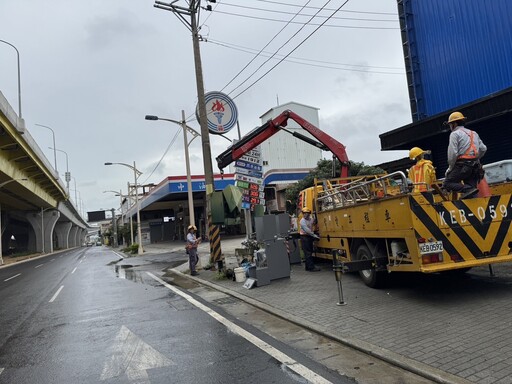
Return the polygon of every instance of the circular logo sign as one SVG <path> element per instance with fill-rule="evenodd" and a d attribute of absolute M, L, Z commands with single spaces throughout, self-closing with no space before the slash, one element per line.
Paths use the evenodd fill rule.
<path fill-rule="evenodd" d="M 205 99 L 208 129 L 210 133 L 222 135 L 230 131 L 235 125 L 238 119 L 238 112 L 235 104 L 231 98 L 223 93 L 214 91 L 205 94 Z M 199 109 L 197 105 L 196 110 L 196 116 L 199 122 Z"/>

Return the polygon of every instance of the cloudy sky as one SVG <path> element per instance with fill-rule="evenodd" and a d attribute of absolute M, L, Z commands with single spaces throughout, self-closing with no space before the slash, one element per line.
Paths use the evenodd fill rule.
<path fill-rule="evenodd" d="M 49 125 L 55 132 L 57 149 L 67 152 L 72 179 L 71 188 L 76 184 L 79 208 L 84 211 L 118 208 L 120 200 L 107 190 L 127 192 L 127 181 L 133 182 L 133 171 L 123 166 L 104 166 L 105 162 L 135 163 L 143 174 L 139 180 L 143 183 L 158 183 L 168 176 L 185 174 L 183 143 L 180 127 L 168 122 L 143 120 L 146 113 L 180 121 L 184 109 L 190 126 L 200 130 L 194 115 L 197 99 L 191 35 L 185 25 L 171 12 L 155 8 L 153 0 L 0 0 L 0 39 L 14 44 L 20 52 L 21 72 L 22 113 L 27 128 L 53 165 L 52 133 L 36 124 Z M 237 105 L 242 135 L 260 124 L 259 116 L 276 105 L 293 101 L 319 108 L 320 128 L 346 145 L 349 159 L 367 164 L 376 164 L 406 156 L 405 152 L 381 152 L 378 135 L 411 122 L 398 21 L 396 0 L 243 0 L 217 0 L 212 12 L 201 11 L 201 51 L 205 91 L 221 91 L 230 95 Z M 0 90 L 17 112 L 18 106 L 16 51 L 7 45 L 0 43 Z M 200 139 L 190 145 L 192 174 L 203 174 L 203 165 Z M 213 159 L 230 145 L 225 139 L 211 136 L 211 148 Z M 66 170 L 66 157 L 57 151 L 57 166 L 61 175 Z M 188 0 L 178 0 L 177 5 L 188 6 Z M 234 129 L 227 136 L 232 139 L 238 136 Z"/>

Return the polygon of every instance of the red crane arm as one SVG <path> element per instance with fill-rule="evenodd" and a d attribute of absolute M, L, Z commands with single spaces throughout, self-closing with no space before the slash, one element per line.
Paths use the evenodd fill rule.
<path fill-rule="evenodd" d="M 218 165 L 221 170 L 232 162 L 238 159 L 246 153 L 260 144 L 272 136 L 280 130 L 287 126 L 288 119 L 292 119 L 319 141 L 319 143 L 299 133 L 293 132 L 292 135 L 301 139 L 324 150 L 329 150 L 337 157 L 341 164 L 341 177 L 348 177 L 349 160 L 345 150 L 345 146 L 306 120 L 290 110 L 286 110 L 275 118 L 269 121 L 260 127 L 255 129 L 239 141 L 231 146 L 216 158 Z"/>

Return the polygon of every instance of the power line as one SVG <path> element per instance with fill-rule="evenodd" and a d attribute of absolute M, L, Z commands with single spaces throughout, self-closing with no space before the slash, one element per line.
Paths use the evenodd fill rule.
<path fill-rule="evenodd" d="M 279 30 L 261 50 L 238 72 L 221 90 L 221 92 L 233 82 L 251 63 L 262 53 L 264 49 L 268 46 L 275 40 L 277 36 L 283 32 L 286 27 L 290 24 L 293 19 L 299 15 L 299 14 L 304 8 L 311 0 L 308 0 L 306 4 L 296 13 L 295 14 L 284 27 Z"/>
<path fill-rule="evenodd" d="M 250 88 L 253 86 L 274 69 L 281 63 L 304 43 L 330 19 L 328 17 L 323 23 L 316 28 L 299 44 L 280 60 L 272 67 L 261 76 L 242 91 L 232 98 L 234 99 L 236 98 L 245 92 Z M 332 13 L 332 15 L 333 15 L 340 10 L 343 6 L 347 4 L 349 0 L 346 0 L 339 8 Z M 326 4 L 330 2 L 329 0 Z"/>
<path fill-rule="evenodd" d="M 372 14 L 379 15 L 392 15 L 396 16 L 396 14 L 395 13 L 387 12 L 375 12 L 365 11 L 345 10 L 341 10 L 341 12 L 350 13 Z M 254 0 L 256 1 L 266 3 L 281 5 L 289 6 L 293 7 L 297 7 L 297 5 L 275 1 L 267 0 Z M 327 11 L 332 11 L 336 9 L 323 8 Z M 318 9 L 318 7 L 317 7 L 307 7 L 305 8 Z"/>
<path fill-rule="evenodd" d="M 296 13 L 294 12 L 290 12 L 271 9 L 260 8 L 236 4 L 232 4 L 224 2 L 220 3 L 217 3 L 223 6 L 239 8 L 275 13 L 288 15 Z M 368 22 L 397 22 L 396 18 L 394 19 L 372 19 L 351 17 L 347 17 L 333 16 L 332 19 L 341 20 L 363 21 Z M 309 14 L 300 14 L 299 16 L 307 17 L 312 16 Z M 308 8 L 307 6 L 303 6 L 299 12 L 301 12 L 304 8 Z M 326 17 L 324 16 L 317 16 L 320 17 Z M 313 7 L 308 7 L 311 8 Z M 396 16 L 398 15 L 393 15 Z"/>
<path fill-rule="evenodd" d="M 145 184 L 157 169 L 160 165 L 163 159 L 166 155 L 176 140 L 181 130 L 177 130 L 176 134 L 174 136 L 167 147 L 165 151 L 156 165 L 149 175 L 146 178 L 142 184 Z"/>
<path fill-rule="evenodd" d="M 318 26 L 322 26 L 336 28 L 358 29 L 379 30 L 398 30 L 398 27 L 379 27 L 359 26 L 337 25 L 330 24 L 326 25 L 324 22 L 330 20 L 330 17 L 320 24 L 307 22 L 305 23 L 293 21 L 289 24 L 296 24 Z M 288 23 L 288 21 L 284 20 L 253 16 L 246 15 L 229 12 L 221 11 L 217 11 L 215 12 L 222 14 L 252 19 L 258 20 L 269 21 L 275 22 Z"/>
<path fill-rule="evenodd" d="M 309 59 L 293 57 L 287 57 L 284 61 L 297 64 L 315 67 L 332 69 L 348 71 L 380 74 L 403 75 L 404 73 L 402 68 L 398 67 L 373 66 L 358 64 L 351 64 L 331 62 Z M 239 47 L 210 39 L 208 42 L 217 45 L 227 48 L 247 53 L 253 54 L 256 50 L 244 47 Z M 371 69 L 378 69 L 399 70 L 402 72 L 388 72 Z M 263 52 L 261 55 L 270 58 L 271 54 L 267 52 Z M 275 59 L 283 58 L 285 55 L 275 55 Z M 354 67 L 352 68 L 344 68 L 339 66 Z"/>
<path fill-rule="evenodd" d="M 307 24 L 308 23 L 304 24 L 290 37 L 265 61 L 259 66 L 242 82 L 229 93 L 230 95 L 234 92 L 250 79 L 253 75 L 257 72 L 267 63 L 285 46 L 300 32 L 304 29 Z M 309 21 L 310 21 L 317 15 L 314 15 L 310 17 Z M 324 4 L 326 5 L 332 0 L 326 0 L 328 1 Z M 320 8 L 317 12 L 317 14 L 322 11 L 321 10 Z M 287 25 L 293 21 L 291 19 Z"/>

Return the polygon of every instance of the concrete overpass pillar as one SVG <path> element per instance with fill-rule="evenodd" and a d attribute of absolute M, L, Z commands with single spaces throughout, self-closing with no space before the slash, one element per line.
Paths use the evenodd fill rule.
<path fill-rule="evenodd" d="M 69 240 L 69 235 L 72 224 L 71 222 L 58 222 L 55 226 L 55 231 L 57 238 L 57 243 L 59 247 L 60 248 L 67 249 L 74 245 L 71 241 L 71 244 Z"/>
<path fill-rule="evenodd" d="M 79 231 L 80 227 L 73 225 L 70 230 L 69 236 L 70 242 L 70 244 L 72 247 L 80 245 L 77 243 L 78 235 L 77 235 Z"/>
<path fill-rule="evenodd" d="M 36 238 L 36 251 L 43 253 L 53 253 L 53 234 L 56 223 L 60 216 L 60 212 L 52 209 L 52 210 L 40 212 L 31 212 L 26 214 L 27 221 L 31 224 L 34 230 Z"/>
<path fill-rule="evenodd" d="M 87 234 L 87 230 L 84 228 L 82 228 L 79 232 L 79 240 L 80 244 L 83 244 L 85 241 Z"/>

